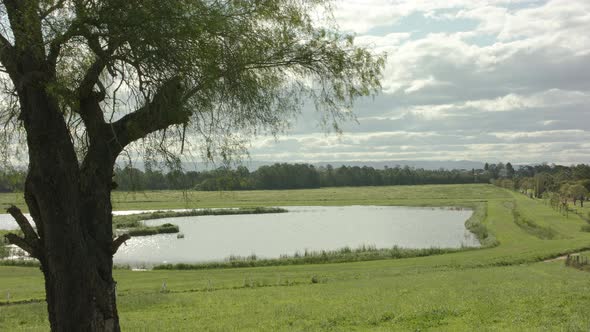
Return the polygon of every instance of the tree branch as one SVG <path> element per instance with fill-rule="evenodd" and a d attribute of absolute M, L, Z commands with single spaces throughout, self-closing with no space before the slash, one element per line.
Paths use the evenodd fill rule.
<path fill-rule="evenodd" d="M 6 37 L 0 34 L 0 61 L 5 68 L 9 75 L 15 80 L 16 79 L 17 71 L 16 59 L 15 54 L 14 47 Z"/>
<path fill-rule="evenodd" d="M 110 72 L 113 77 L 117 75 L 111 72 L 110 63 L 114 60 L 113 55 L 118 46 L 115 41 L 109 40 L 106 50 L 102 48 L 98 36 L 81 27 L 79 34 L 87 39 L 88 45 L 95 55 L 95 61 L 88 67 L 80 84 L 76 90 L 80 103 L 80 108 L 79 113 L 87 129 L 91 140 L 99 138 L 105 123 L 104 115 L 99 103 L 106 98 L 106 91 L 100 80 L 100 75 L 105 69 Z M 94 90 L 95 86 L 99 86 L 99 91 Z"/>
<path fill-rule="evenodd" d="M 97 139 L 101 139 L 105 123 L 104 116 L 100 103 L 106 98 L 106 90 L 100 80 L 100 75 L 105 69 L 109 70 L 109 62 L 112 61 L 112 55 L 117 46 L 109 42 L 107 50 L 102 50 L 98 37 L 83 29 L 81 34 L 88 40 L 88 44 L 95 55 L 95 61 L 88 67 L 80 84 L 76 90 L 77 96 L 80 101 L 80 106 L 79 113 L 86 128 L 91 141 Z M 94 90 L 95 86 L 99 86 L 99 91 Z"/>
<path fill-rule="evenodd" d="M 78 93 L 81 98 L 87 98 L 92 94 L 94 87 L 97 83 L 99 79 L 100 75 L 106 66 L 106 61 L 102 60 L 99 56 L 92 65 L 88 69 L 85 74 L 83 79 L 78 88 Z"/>
<path fill-rule="evenodd" d="M 132 237 L 128 234 L 123 234 L 115 239 L 112 243 L 112 253 L 113 255 L 117 252 L 119 247 L 124 243 Z"/>
<path fill-rule="evenodd" d="M 80 108 L 78 112 L 87 129 L 91 140 L 97 139 L 101 128 L 104 124 L 104 115 L 100 106 L 100 102 L 103 101 L 106 95 L 104 88 L 99 92 L 94 91 L 94 87 L 99 81 L 100 74 L 106 66 L 106 62 L 102 60 L 99 56 L 92 65 L 88 69 L 84 77 L 77 90 L 78 97 L 80 101 Z"/>
<path fill-rule="evenodd" d="M 34 230 L 27 218 L 23 215 L 20 209 L 13 205 L 6 210 L 15 219 L 22 231 L 25 237 L 21 237 L 15 234 L 10 233 L 4 236 L 8 241 L 8 242 L 19 247 L 25 251 L 31 256 L 38 259 L 42 259 L 42 251 L 41 242 L 37 234 Z"/>
<path fill-rule="evenodd" d="M 113 147 L 117 147 L 119 152 L 127 145 L 152 133 L 166 128 L 172 125 L 184 124 L 188 122 L 191 114 L 190 110 L 184 108 L 185 100 L 186 90 L 179 77 L 174 77 L 163 84 L 152 100 L 144 106 L 111 124 L 115 137 L 111 140 L 115 141 Z"/>
<path fill-rule="evenodd" d="M 78 33 L 78 35 L 83 36 L 88 41 L 88 46 L 96 56 L 95 61 L 90 66 L 86 72 L 82 81 L 78 89 L 79 94 L 82 99 L 92 94 L 94 86 L 99 83 L 99 78 L 102 71 L 106 69 L 110 72 L 113 77 L 117 75 L 111 70 L 110 63 L 114 60 L 113 55 L 120 44 L 110 35 L 105 50 L 102 46 L 98 35 L 91 32 L 86 28 L 80 26 Z"/>
<path fill-rule="evenodd" d="M 7 212 L 14 218 L 25 235 L 25 239 L 30 240 L 34 240 L 38 241 L 40 239 L 36 233 L 26 217 L 22 213 L 20 209 L 13 205 L 7 209 Z"/>
<path fill-rule="evenodd" d="M 16 51 L 19 52 L 19 57 L 26 53 L 32 60 L 35 60 L 37 68 L 34 70 L 39 70 L 45 55 L 41 20 L 37 11 L 37 6 L 34 0 L 2 0 L 8 17 L 15 41 L 15 45 L 19 45 Z"/>
<path fill-rule="evenodd" d="M 4 35 L 0 34 L 0 52 L 11 51 L 13 51 L 13 46 L 10 42 Z"/>
<path fill-rule="evenodd" d="M 52 71 L 56 71 L 57 60 L 61 51 L 62 46 L 66 43 L 72 38 L 78 35 L 78 22 L 74 21 L 64 33 L 54 38 L 51 42 L 49 46 L 49 50 L 47 58 L 48 65 L 49 65 Z"/>
<path fill-rule="evenodd" d="M 40 247 L 40 242 L 39 238 L 31 225 L 27 219 L 22 213 L 20 209 L 13 205 L 7 209 L 7 212 L 12 215 L 18 224 L 24 234 L 24 238 L 19 236 L 15 234 L 10 233 L 5 236 L 9 243 L 13 244 L 19 247 L 25 251 L 31 256 L 40 259 L 41 253 Z"/>
<path fill-rule="evenodd" d="M 36 231 L 40 239 L 44 237 L 44 228 L 43 221 L 41 218 L 41 213 L 39 205 L 35 196 L 33 193 L 34 192 L 33 187 L 34 185 L 31 179 L 32 175 L 29 173 L 25 181 L 25 186 L 24 197 L 26 202 L 29 209 L 29 213 L 33 222 L 35 223 L 36 227 Z"/>
<path fill-rule="evenodd" d="M 65 2 L 65 0 L 58 0 L 56 3 L 49 7 L 45 10 L 44 11 L 40 11 L 39 15 L 41 19 L 45 19 L 48 16 L 54 11 L 58 9 L 63 8 L 63 6 Z"/>
<path fill-rule="evenodd" d="M 11 233 L 5 235 L 5 237 L 9 243 L 17 246 L 26 252 L 31 256 L 37 258 L 36 254 L 37 254 L 36 250 L 34 248 L 28 241 L 23 238 L 18 236 L 18 235 Z"/>

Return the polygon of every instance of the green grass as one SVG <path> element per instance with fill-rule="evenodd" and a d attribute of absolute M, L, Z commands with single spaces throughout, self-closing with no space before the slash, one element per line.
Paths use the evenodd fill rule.
<path fill-rule="evenodd" d="M 347 247 L 334 250 L 308 251 L 306 249 L 302 254 L 297 253 L 292 256 L 283 256 L 279 258 L 269 259 L 260 259 L 253 255 L 244 257 L 238 256 L 231 256 L 228 260 L 220 262 L 210 262 L 190 264 L 181 263 L 156 265 L 152 269 L 159 270 L 191 270 L 220 269 L 254 267 L 294 265 L 315 264 L 340 263 L 389 259 L 397 259 L 445 254 L 477 249 L 473 247 L 457 248 L 423 248 L 419 249 L 394 247 L 390 248 L 377 248 L 370 246 L 361 246 L 363 247 L 352 249 Z"/>
<path fill-rule="evenodd" d="M 234 192 L 166 191 L 124 192 L 114 192 L 112 198 L 114 210 L 148 210 L 239 207 L 277 206 L 333 205 L 395 205 L 418 206 L 442 206 L 468 202 L 486 201 L 490 199 L 506 198 L 510 197 L 510 193 L 501 191 L 490 185 L 428 185 L 426 186 L 364 187 L 323 188 L 319 189 L 239 191 Z M 5 209 L 14 204 L 24 211 L 28 211 L 21 192 L 20 193 L 0 194 L 0 208 Z"/>
<path fill-rule="evenodd" d="M 348 264 L 346 269 L 341 265 L 332 266 L 326 265 L 302 266 L 294 270 L 281 269 L 248 271 L 210 271 L 142 272 L 116 271 L 116 277 L 119 282 L 119 306 L 123 330 L 135 331 L 191 331 L 197 329 L 223 331 L 239 329 L 272 331 L 281 330 L 311 331 L 320 330 L 435 330 L 553 330 L 587 331 L 590 325 L 587 309 L 590 291 L 588 273 L 565 267 L 561 262 L 467 269 L 448 268 L 428 269 L 424 267 L 395 269 L 382 261 Z M 0 307 L 0 326 L 11 332 L 23 327 L 33 331 L 47 329 L 44 302 Z M 42 296 L 41 281 L 38 274 L 32 275 L 27 271 L 10 271 L 21 276 L 18 282 L 6 280 L 15 286 L 25 285 Z M 169 292 L 159 292 L 165 279 Z M 311 282 L 315 275 L 319 283 Z M 232 274 L 233 280 L 226 274 Z"/>
<path fill-rule="evenodd" d="M 136 227 L 128 229 L 124 232 L 132 236 L 149 236 L 158 234 L 162 234 L 179 233 L 179 226 L 168 223 L 164 223 L 166 224 L 156 226 L 152 226 Z"/>
<path fill-rule="evenodd" d="M 232 269 L 131 271 L 115 270 L 121 321 L 124 330 L 139 331 L 183 330 L 318 331 L 464 330 L 589 331 L 590 323 L 587 308 L 590 301 L 590 273 L 566 267 L 563 261 L 543 262 L 547 258 L 590 249 L 590 233 L 579 231 L 586 222 L 573 212 L 566 218 L 538 200 L 487 185 L 458 185 L 452 186 L 378 187 L 226 193 L 189 193 L 191 200 L 181 201 L 182 193 L 117 194 L 114 198 L 119 209 L 145 209 L 153 201 L 153 209 L 162 208 L 209 207 L 363 204 L 367 205 L 454 206 L 471 206 L 482 203 L 485 230 L 498 244 L 482 249 L 422 257 L 333 264 L 312 264 Z M 44 296 L 42 277 L 38 268 L 0 266 L 0 301 L 6 302 L 5 293 L 10 292 L 12 301 L 42 300 Z M 0 330 L 48 330 L 45 303 L 0 306 Z M 540 227 L 553 229 L 558 235 L 550 239 L 539 237 L 520 227 L 514 220 L 515 205 L 518 215 Z M 168 292 L 160 292 L 165 280 Z"/>
<path fill-rule="evenodd" d="M 487 214 L 488 208 L 486 203 L 480 202 L 475 202 L 477 203 L 472 203 L 470 207 L 474 210 L 471 216 L 465 223 L 466 228 L 476 236 L 480 243 L 483 248 L 493 247 L 499 244 L 497 240 L 494 235 L 490 232 L 485 224 L 487 218 Z"/>
<path fill-rule="evenodd" d="M 541 239 L 554 239 L 559 237 L 559 233 L 550 226 L 542 226 L 538 224 L 534 221 L 522 215 L 519 210 L 516 203 L 513 203 L 512 209 L 514 222 L 523 230 L 528 233 Z"/>

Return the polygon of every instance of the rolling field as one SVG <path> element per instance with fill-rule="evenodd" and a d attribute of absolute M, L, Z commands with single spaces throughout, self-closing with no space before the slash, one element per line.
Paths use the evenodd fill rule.
<path fill-rule="evenodd" d="M 351 187 L 291 190 L 214 192 L 194 191 L 156 191 L 134 192 L 114 192 L 112 198 L 114 210 L 138 210 L 233 207 L 280 206 L 307 205 L 402 205 L 423 206 L 442 205 L 470 201 L 486 201 L 490 199 L 498 199 L 510 197 L 508 193 L 487 185 L 442 185 L 438 186 L 406 186 L 384 187 Z M 0 207 L 3 211 L 13 203 L 24 211 L 28 210 L 21 194 L 17 193 L 0 194 Z"/>
<path fill-rule="evenodd" d="M 483 223 L 500 243 L 495 247 L 427 257 L 351 263 L 304 265 L 195 271 L 143 271 L 117 270 L 119 312 L 123 329 L 132 331 L 197 330 L 231 331 L 236 330 L 354 331 L 429 330 L 504 330 L 589 331 L 590 323 L 587 309 L 590 304 L 590 273 L 563 266 L 563 261 L 543 262 L 557 256 L 590 248 L 590 233 L 579 231 L 586 222 L 572 212 L 567 219 L 539 201 L 488 185 L 447 185 L 346 188 L 329 188 L 313 190 L 232 192 L 228 193 L 192 192 L 184 194 L 179 192 L 115 193 L 113 199 L 116 210 L 136 209 L 310 205 L 347 205 L 351 204 L 433 206 L 449 205 L 468 206 L 474 202 L 487 202 L 487 216 Z M 37 268 L 17 267 L 0 267 L 0 301 L 5 304 L 9 292 L 11 302 L 33 300 L 33 303 L 0 305 L 0 331 L 48 330 L 42 277 Z M 19 203 L 18 196 L 0 194 L 0 204 Z"/>

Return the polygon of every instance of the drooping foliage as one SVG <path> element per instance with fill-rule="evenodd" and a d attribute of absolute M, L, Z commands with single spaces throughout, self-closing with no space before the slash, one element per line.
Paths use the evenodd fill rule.
<path fill-rule="evenodd" d="M 112 124 L 121 149 L 142 138 L 142 144 L 136 144 L 148 159 L 157 155 L 172 159 L 189 145 L 209 158 L 228 158 L 232 153 L 243 152 L 244 145 L 254 134 L 262 132 L 276 133 L 284 129 L 305 102 L 312 102 L 322 113 L 324 123 L 338 130 L 338 123 L 352 116 L 350 109 L 355 98 L 374 94 L 378 90 L 383 58 L 353 44 L 353 37 L 337 31 L 329 16 L 329 2 L 320 0 L 309 1 L 295 0 L 218 1 L 210 0 L 139 0 L 127 1 L 111 0 L 27 1 L 36 5 L 40 28 L 44 57 L 54 74 L 47 87 L 59 102 L 76 143 L 79 159 L 83 158 L 92 139 L 87 134 L 99 119 Z M 95 94 L 100 100 L 100 114 L 86 114 L 81 96 Z M 0 121 L 16 123 L 18 107 L 4 109 Z M 7 7 L 2 9 L 2 22 L 10 22 Z M 4 43 L 13 44 L 15 36 L 8 34 Z M 25 38 L 30 38 L 31 31 L 23 31 Z M 128 130 L 122 133 L 119 127 L 124 125 Z"/>

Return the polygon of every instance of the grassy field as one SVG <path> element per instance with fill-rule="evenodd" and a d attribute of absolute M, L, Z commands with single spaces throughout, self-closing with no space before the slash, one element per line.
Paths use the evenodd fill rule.
<path fill-rule="evenodd" d="M 499 242 L 497 247 L 426 257 L 351 263 L 304 265 L 197 271 L 139 271 L 117 270 L 120 316 L 124 330 L 156 331 L 171 330 L 289 330 L 302 331 L 325 330 L 339 331 L 442 330 L 474 330 L 589 331 L 590 323 L 587 308 L 590 303 L 590 274 L 564 265 L 563 261 L 542 262 L 549 258 L 590 248 L 590 233 L 579 231 L 586 222 L 576 215 L 562 216 L 540 201 L 487 185 L 370 187 L 287 191 L 262 191 L 227 193 L 118 193 L 113 197 L 117 209 L 193 208 L 198 207 L 373 204 L 382 205 L 448 205 L 467 206 L 476 202 L 485 202 L 487 206 L 486 226 Z M 34 300 L 38 303 L 0 305 L 0 331 L 27 330 L 47 330 L 42 276 L 37 268 L 17 267 L 0 267 L 0 301 L 6 304 L 6 294 L 10 291 L 11 301 Z M 0 196 L 1 205 L 8 203 L 13 197 Z M 515 221 L 515 216 L 527 220 L 525 224 Z M 552 235 L 549 240 L 545 234 L 549 228 Z M 168 286 L 162 291 L 162 282 Z"/>
<path fill-rule="evenodd" d="M 507 193 L 487 185 L 442 185 L 440 186 L 407 186 L 385 187 L 352 187 L 290 190 L 214 192 L 192 191 L 157 191 L 135 192 L 114 192 L 112 200 L 115 210 L 142 210 L 240 207 L 312 205 L 396 205 L 429 206 L 456 204 L 471 201 L 484 201 L 509 197 Z M 4 210 L 14 203 L 24 211 L 28 211 L 21 194 L 16 193 L 0 194 L 0 208 Z"/>

